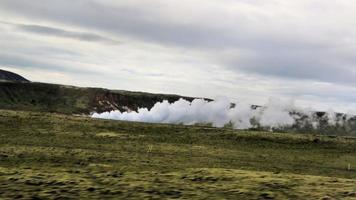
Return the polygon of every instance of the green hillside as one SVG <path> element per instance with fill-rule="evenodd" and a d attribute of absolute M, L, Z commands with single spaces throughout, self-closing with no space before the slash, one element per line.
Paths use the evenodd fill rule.
<path fill-rule="evenodd" d="M 118 90 L 110 90 L 99 88 L 85 88 L 53 84 L 40 83 L 4 82 L 0 82 L 0 109 L 24 110 L 31 111 L 51 112 L 71 114 L 89 114 L 92 112 L 101 112 L 115 110 L 125 111 L 129 109 L 134 110 L 141 107 L 150 108 L 157 102 L 165 100 L 172 102 L 176 101 L 180 98 L 184 98 L 191 101 L 193 98 L 174 95 L 155 94 L 139 92 L 133 92 Z"/>

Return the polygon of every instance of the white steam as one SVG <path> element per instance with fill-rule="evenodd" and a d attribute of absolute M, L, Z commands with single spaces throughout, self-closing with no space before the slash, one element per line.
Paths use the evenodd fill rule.
<path fill-rule="evenodd" d="M 269 99 L 268 103 L 262 108 L 264 109 L 259 109 L 259 114 L 256 116 L 257 120 L 261 126 L 267 127 L 279 127 L 290 126 L 294 124 L 295 123 L 295 119 L 290 113 L 290 111 L 296 110 L 296 108 L 294 104 L 294 101 L 282 101 L 278 99 Z"/>
<path fill-rule="evenodd" d="M 114 111 L 101 113 L 102 114 L 94 113 L 91 117 L 98 118 L 131 121 L 155 123 L 168 123 L 192 125 L 193 124 L 211 124 L 216 127 L 222 127 L 230 123 L 235 129 L 246 129 L 258 126 L 273 128 L 288 127 L 296 123 L 300 116 L 295 114 L 290 114 L 294 111 L 305 113 L 309 116 L 311 112 L 296 107 L 293 101 L 283 101 L 276 99 L 271 99 L 263 106 L 254 108 L 250 105 L 241 103 L 234 103 L 234 107 L 227 99 L 222 99 L 210 102 L 202 99 L 196 99 L 191 102 L 181 99 L 173 103 L 169 103 L 168 101 L 158 102 L 149 110 L 146 108 L 141 108 L 137 111 L 127 112 Z"/>

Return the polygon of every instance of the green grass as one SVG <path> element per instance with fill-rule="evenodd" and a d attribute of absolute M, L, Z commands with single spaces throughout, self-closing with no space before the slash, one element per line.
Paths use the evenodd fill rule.
<path fill-rule="evenodd" d="M 190 126 L 136 123 L 93 119 L 85 117 L 76 117 L 56 114 L 0 110 L 0 199 L 26 198 L 61 199 L 93 199 L 97 198 L 106 199 L 150 198 L 225 199 L 317 199 L 325 198 L 348 199 L 356 199 L 356 140 L 352 138 L 262 132 L 240 131 L 228 129 L 220 129 L 203 126 Z"/>

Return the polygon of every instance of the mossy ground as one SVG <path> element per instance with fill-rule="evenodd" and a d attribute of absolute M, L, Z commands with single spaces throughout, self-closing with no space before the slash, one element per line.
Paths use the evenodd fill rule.
<path fill-rule="evenodd" d="M 22 198 L 27 199 L 126 199 L 133 198 L 166 199 L 174 198 L 197 199 L 343 199 L 356 199 L 356 140 L 352 138 L 258 132 L 240 131 L 199 126 L 189 126 L 135 123 L 94 119 L 64 115 L 30 112 L 20 112 L 0 110 L 0 199 Z"/>

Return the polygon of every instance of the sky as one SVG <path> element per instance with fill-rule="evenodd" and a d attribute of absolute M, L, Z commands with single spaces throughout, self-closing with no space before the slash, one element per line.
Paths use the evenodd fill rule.
<path fill-rule="evenodd" d="M 356 2 L 352 0 L 300 0 L 296 1 L 274 0 L 119 0 L 0 0 L 0 68 L 18 73 L 33 81 L 83 86 L 99 87 L 159 93 L 172 93 L 189 96 L 214 98 L 227 97 L 237 101 L 248 102 L 252 104 L 262 104 L 270 98 L 294 99 L 297 105 L 322 110 L 332 109 L 336 111 L 350 112 L 356 109 Z"/>

